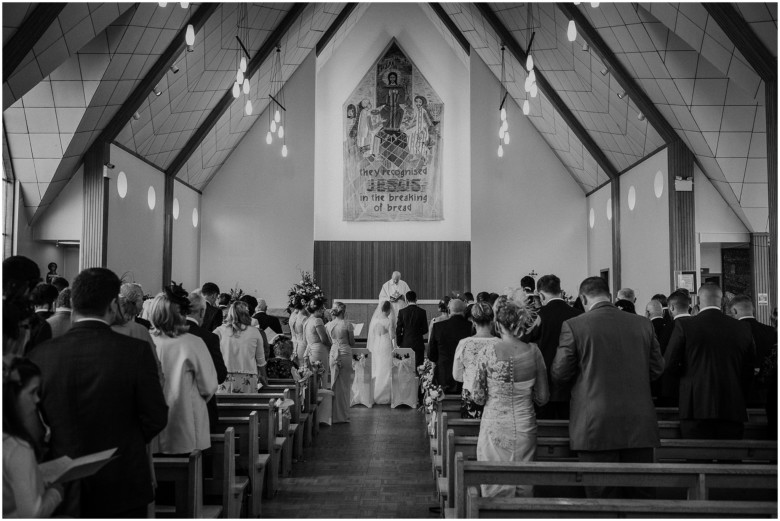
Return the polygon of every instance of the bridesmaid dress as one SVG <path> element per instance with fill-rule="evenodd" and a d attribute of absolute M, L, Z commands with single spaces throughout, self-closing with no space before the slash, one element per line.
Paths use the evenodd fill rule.
<path fill-rule="evenodd" d="M 332 340 L 330 355 L 330 368 L 333 379 L 332 389 L 333 393 L 332 418 L 333 423 L 350 422 L 349 412 L 353 375 L 351 347 L 349 343 L 349 333 L 354 325 L 343 320 L 336 320 L 327 324 L 326 329 Z"/>

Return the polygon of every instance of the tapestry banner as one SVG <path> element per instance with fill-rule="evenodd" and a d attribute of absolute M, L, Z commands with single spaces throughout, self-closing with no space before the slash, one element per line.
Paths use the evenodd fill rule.
<path fill-rule="evenodd" d="M 376 63 L 363 78 L 343 105 L 344 135 L 344 208 L 343 217 L 345 221 L 429 221 L 442 220 L 441 132 L 443 103 L 419 70 L 393 39 Z"/>

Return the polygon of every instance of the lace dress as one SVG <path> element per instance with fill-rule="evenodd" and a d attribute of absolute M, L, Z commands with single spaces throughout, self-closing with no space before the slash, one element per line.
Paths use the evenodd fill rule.
<path fill-rule="evenodd" d="M 474 402 L 472 396 L 478 377 L 478 361 L 485 349 L 493 346 L 501 340 L 495 337 L 469 337 L 459 341 L 455 352 L 453 366 L 453 378 L 457 381 L 463 382 L 461 410 L 461 418 L 471 419 L 482 417 L 483 406 Z"/>
<path fill-rule="evenodd" d="M 529 344 L 529 348 L 505 357 L 504 342 L 485 348 L 478 362 L 478 382 L 473 393 L 474 402 L 484 405 L 477 448 L 477 460 L 482 461 L 532 461 L 535 455 L 537 426 L 533 402 L 543 406 L 549 398 L 546 367 L 541 353 L 535 344 Z M 521 486 L 482 485 L 483 497 L 508 496 L 532 496 L 532 486 Z"/>

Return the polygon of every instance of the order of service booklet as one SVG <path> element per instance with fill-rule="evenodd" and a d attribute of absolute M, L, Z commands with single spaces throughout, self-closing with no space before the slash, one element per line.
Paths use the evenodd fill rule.
<path fill-rule="evenodd" d="M 49 484 L 62 483 L 91 476 L 100 470 L 106 463 L 112 459 L 117 448 L 113 448 L 107 450 L 83 456 L 75 459 L 65 456 L 40 464 L 39 469 L 45 483 Z"/>

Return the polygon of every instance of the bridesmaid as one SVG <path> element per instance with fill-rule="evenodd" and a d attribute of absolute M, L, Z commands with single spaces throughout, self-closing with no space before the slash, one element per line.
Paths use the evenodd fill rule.
<path fill-rule="evenodd" d="M 325 370 L 322 376 L 323 387 L 327 387 L 327 382 L 329 382 L 329 350 L 331 346 L 331 341 L 326 331 L 322 318 L 324 314 L 324 310 L 323 301 L 317 298 L 313 298 L 307 305 L 307 310 L 310 315 L 304 326 L 304 335 L 307 346 L 306 351 L 311 362 L 319 361 Z"/>
<path fill-rule="evenodd" d="M 304 333 L 304 329 L 305 323 L 309 315 L 306 309 L 305 303 L 302 297 L 296 297 L 293 304 L 294 310 L 290 320 L 291 335 L 294 343 L 294 349 L 293 360 L 299 365 L 303 364 L 307 345 Z"/>
<path fill-rule="evenodd" d="M 333 320 L 326 325 L 326 330 L 332 342 L 330 353 L 330 368 L 333 379 L 332 389 L 334 393 L 332 411 L 332 423 L 350 422 L 349 411 L 353 374 L 351 349 L 355 344 L 353 329 L 353 325 L 345 320 L 346 305 L 341 302 L 335 302 L 331 312 Z"/>

